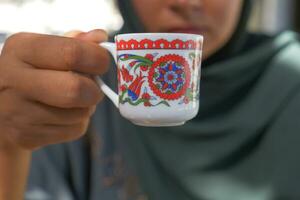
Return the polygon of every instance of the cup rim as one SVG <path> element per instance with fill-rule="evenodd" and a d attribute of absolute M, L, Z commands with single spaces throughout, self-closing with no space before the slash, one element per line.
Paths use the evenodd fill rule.
<path fill-rule="evenodd" d="M 125 33 L 117 34 L 116 37 L 123 36 L 153 36 L 181 36 L 192 37 L 196 37 L 203 41 L 204 40 L 204 36 L 200 34 L 184 33 L 176 33 L 160 32 L 162 33 L 158 32 L 148 32 L 144 33 Z"/>

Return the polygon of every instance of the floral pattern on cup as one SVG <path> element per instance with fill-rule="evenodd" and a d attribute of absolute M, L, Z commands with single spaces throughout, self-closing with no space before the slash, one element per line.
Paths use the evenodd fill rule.
<path fill-rule="evenodd" d="M 178 104 L 187 103 L 196 100 L 195 94 L 199 94 L 193 86 L 198 84 L 191 81 L 191 73 L 188 61 L 182 56 L 175 54 L 170 54 L 159 57 L 159 53 L 153 53 L 151 54 L 147 54 L 143 56 L 131 54 L 122 54 L 118 56 L 118 60 L 122 61 L 123 64 L 128 63 L 125 65 L 119 66 L 118 70 L 119 90 L 119 101 L 122 105 L 128 103 L 133 106 L 142 105 L 146 107 L 152 107 L 162 105 L 170 107 L 170 101 L 180 100 Z M 194 58 L 191 53 L 190 58 L 192 62 Z"/>

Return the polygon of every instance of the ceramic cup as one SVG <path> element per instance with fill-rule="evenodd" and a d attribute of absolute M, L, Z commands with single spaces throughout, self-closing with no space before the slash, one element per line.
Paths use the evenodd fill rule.
<path fill-rule="evenodd" d="M 118 94 L 114 93 L 99 77 L 95 77 L 101 89 L 112 101 L 120 111 L 121 115 L 137 125 L 146 126 L 174 126 L 183 124 L 197 115 L 199 107 L 199 92 L 201 60 L 203 39 L 202 35 L 188 34 L 166 33 L 134 33 L 132 34 L 120 34 L 115 37 L 115 43 L 106 42 L 99 44 L 110 52 L 115 60 L 118 70 Z"/>

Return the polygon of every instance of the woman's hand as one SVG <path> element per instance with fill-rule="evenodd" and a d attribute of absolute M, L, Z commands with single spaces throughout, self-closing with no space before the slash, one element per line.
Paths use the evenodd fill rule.
<path fill-rule="evenodd" d="M 2 53 L 0 57 L 0 148 L 19 148 L 28 150 L 32 150 L 50 144 L 59 143 L 76 139 L 84 134 L 89 123 L 89 120 L 95 109 L 96 104 L 100 102 L 103 97 L 103 95 L 99 88 L 92 78 L 93 75 L 101 75 L 107 71 L 109 63 L 109 56 L 105 49 L 101 48 L 98 43 L 107 40 L 107 34 L 103 31 L 99 30 L 95 30 L 87 33 L 73 32 L 68 34 L 76 38 L 54 36 L 29 33 L 18 33 L 9 37 L 4 45 Z"/>

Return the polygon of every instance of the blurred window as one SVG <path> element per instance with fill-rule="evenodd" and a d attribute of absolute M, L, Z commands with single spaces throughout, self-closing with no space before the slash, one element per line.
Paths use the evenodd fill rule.
<path fill-rule="evenodd" d="M 77 29 L 87 31 L 96 28 L 101 28 L 110 31 L 114 31 L 120 28 L 122 24 L 122 19 L 117 9 L 114 5 L 114 0 L 0 0 L 0 33 L 1 33 L 0 37 L 4 37 L 4 34 L 24 31 L 55 34 L 60 34 L 67 31 Z M 272 32 L 277 32 L 286 29 L 292 29 L 295 25 L 299 24 L 299 16 L 295 19 L 296 12 L 295 8 L 299 7 L 299 0 L 255 0 L 255 5 L 253 11 L 253 16 L 250 24 L 250 28 L 255 31 Z"/>
<path fill-rule="evenodd" d="M 122 24 L 122 20 L 116 8 L 114 7 L 113 0 L 0 0 L 0 32 L 8 32 L 10 33 L 24 31 L 44 33 L 62 33 L 71 30 L 77 29 L 87 31 L 96 28 L 100 28 L 112 31 L 119 29 Z"/>

